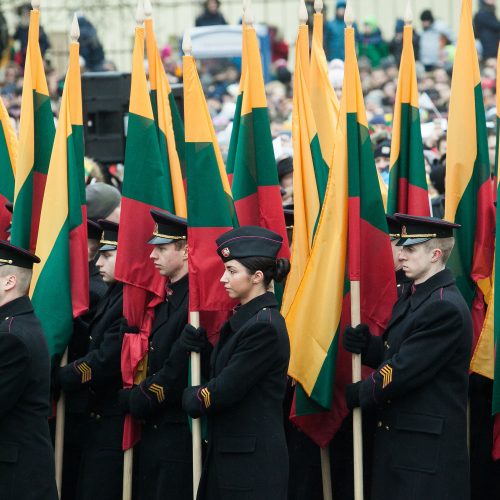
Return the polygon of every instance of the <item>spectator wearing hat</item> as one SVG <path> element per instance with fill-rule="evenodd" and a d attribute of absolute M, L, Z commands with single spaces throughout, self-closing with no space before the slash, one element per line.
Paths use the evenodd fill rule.
<path fill-rule="evenodd" d="M 389 170 L 390 162 L 391 144 L 389 140 L 384 140 L 377 145 L 374 152 L 375 165 L 384 183 L 387 185 L 389 184 Z"/>
<path fill-rule="evenodd" d="M 435 20 L 431 10 L 427 9 L 421 12 L 420 18 L 422 25 L 422 31 L 420 35 L 419 50 L 419 55 L 420 61 L 424 66 L 426 71 L 431 71 L 442 65 L 442 49 L 449 43 L 453 42 L 453 36 L 450 30 L 442 21 Z M 443 40 L 449 41 L 445 43 Z"/>
<path fill-rule="evenodd" d="M 221 4 L 220 0 L 205 0 L 203 3 L 203 13 L 195 19 L 195 27 L 201 27 L 219 25 L 226 25 L 227 22 L 222 14 L 219 9 Z"/>
<path fill-rule="evenodd" d="M 404 28 L 405 24 L 403 19 L 397 18 L 395 25 L 395 34 L 393 38 L 389 44 L 389 50 L 390 54 L 394 57 L 396 63 L 399 67 L 401 59 L 403 47 L 403 38 Z M 419 36 L 415 29 L 413 29 L 413 46 L 415 58 L 417 60 L 419 60 Z"/>
<path fill-rule="evenodd" d="M 281 188 L 282 202 L 283 205 L 288 205 L 293 204 L 293 157 L 285 157 L 277 162 L 278 177 Z"/>
<path fill-rule="evenodd" d="M 151 258 L 158 272 L 168 279 L 165 301 L 155 307 L 155 317 L 149 339 L 146 379 L 138 385 L 121 391 L 120 398 L 123 410 L 142 422 L 141 442 L 138 452 L 138 470 L 136 477 L 139 499 L 162 500 L 166 498 L 174 498 L 178 500 L 192 500 L 192 440 L 187 416 L 181 405 L 182 393 L 188 385 L 189 351 L 203 352 L 202 363 L 210 351 L 205 331 L 188 326 L 188 267 L 187 220 L 159 210 L 150 210 L 156 228 L 148 242 L 152 247 Z"/>
<path fill-rule="evenodd" d="M 495 0 L 480 0 L 480 8 L 474 18 L 474 26 L 476 37 L 480 40 L 482 47 L 482 56 L 484 60 L 497 57 L 498 48 L 500 39 L 500 22 L 496 15 L 496 9 Z"/>
<path fill-rule="evenodd" d="M 99 225 L 102 231 L 96 265 L 103 280 L 109 287 L 97 306 L 95 314 L 88 326 L 89 344 L 87 354 L 59 369 L 58 378 L 61 389 L 67 394 L 85 391 L 87 396 L 87 417 L 85 425 L 85 446 L 83 451 L 77 484 L 78 500 L 122 500 L 123 459 L 122 443 L 124 419 L 118 399 L 118 393 L 122 387 L 121 364 L 123 298 L 123 285 L 115 279 L 115 268 L 118 240 L 118 224 L 105 220 L 100 220 Z"/>
<path fill-rule="evenodd" d="M 121 194 L 115 187 L 103 182 L 96 182 L 88 185 L 86 188 L 87 214 L 88 218 L 95 222 L 101 219 L 109 220 L 118 224 L 119 223 L 121 207 Z"/>
<path fill-rule="evenodd" d="M 327 60 L 330 61 L 334 59 L 339 59 L 343 61 L 345 57 L 344 38 L 344 29 L 345 27 L 344 18 L 346 6 L 346 1 L 340 0 L 336 3 L 334 18 L 325 23 L 325 49 Z"/>
<path fill-rule="evenodd" d="M 467 420 L 468 376 L 472 338 L 472 322 L 470 310 L 456 285 L 452 272 L 445 266 L 454 245 L 453 232 L 459 225 L 433 218 L 394 214 L 401 225 L 401 237 L 397 244 L 401 248 L 399 259 L 411 284 L 404 286 L 383 336 L 372 336 L 366 324 L 346 328 L 343 339 L 344 348 L 349 352 L 361 355 L 363 364 L 375 370 L 366 380 L 346 386 L 346 400 L 349 408 L 361 407 L 363 411 L 377 415 L 378 421 L 375 433 L 372 463 L 371 500 L 397 500 L 412 498 L 470 500 L 469 463 L 467 445 Z"/>
<path fill-rule="evenodd" d="M 58 498 L 55 480 L 54 454 L 51 442 L 47 417 L 50 411 L 49 405 L 50 363 L 48 348 L 41 325 L 35 314 L 30 300 L 27 295 L 31 280 L 33 264 L 41 261 L 33 254 L 0 239 L 0 372 L 2 376 L 0 380 L 0 495 L 3 500 L 54 500 Z"/>
<path fill-rule="evenodd" d="M 267 291 L 271 280 L 282 281 L 290 269 L 288 260 L 276 259 L 284 239 L 277 234 L 261 227 L 244 226 L 227 232 L 217 239 L 217 251 L 226 269 L 220 280 L 230 297 L 240 302 L 231 319 L 222 326 L 219 341 L 212 354 L 210 378 L 207 383 L 185 389 L 183 397 L 183 407 L 192 418 L 208 416 L 208 448 L 197 499 L 237 498 L 287 500 L 288 456 L 283 423 L 283 403 L 290 350 L 286 326 L 273 293 Z"/>
<path fill-rule="evenodd" d="M 389 55 L 388 45 L 383 38 L 381 31 L 375 18 L 369 17 L 364 20 L 362 32 L 358 34 L 358 51 L 359 57 L 366 57 L 370 62 L 372 68 L 378 68 L 380 65 L 382 60 Z"/>

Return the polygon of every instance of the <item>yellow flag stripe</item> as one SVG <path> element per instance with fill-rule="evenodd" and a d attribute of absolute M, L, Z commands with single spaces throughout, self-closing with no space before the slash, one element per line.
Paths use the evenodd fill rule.
<path fill-rule="evenodd" d="M 367 128 L 368 128 L 363 98 L 363 94 L 360 81 L 358 65 L 353 63 L 356 61 L 355 36 L 354 28 L 345 28 L 345 43 L 346 63 L 344 69 L 344 84 L 353 85 L 357 87 L 357 92 L 348 92 L 348 96 L 346 104 L 347 108 L 347 113 L 357 113 L 357 123 Z"/>

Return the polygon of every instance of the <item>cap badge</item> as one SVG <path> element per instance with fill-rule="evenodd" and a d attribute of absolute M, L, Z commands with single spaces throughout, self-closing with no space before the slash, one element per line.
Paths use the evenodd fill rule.
<path fill-rule="evenodd" d="M 226 247 L 221 250 L 221 253 L 224 257 L 228 257 L 230 255 L 230 251 L 228 247 Z"/>
<path fill-rule="evenodd" d="M 406 226 L 402 226 L 401 231 L 401 237 L 403 238 L 408 236 Z"/>

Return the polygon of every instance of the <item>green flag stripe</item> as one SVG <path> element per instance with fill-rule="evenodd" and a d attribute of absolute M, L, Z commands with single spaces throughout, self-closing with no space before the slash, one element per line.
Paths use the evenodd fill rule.
<path fill-rule="evenodd" d="M 0 124 L 0 178 L 3 180 L 0 184 L 0 194 L 2 195 L 10 201 L 12 201 L 14 196 L 14 176 L 10 157 L 4 130 Z"/>
<path fill-rule="evenodd" d="M 49 96 L 33 91 L 34 105 L 34 161 L 35 171 L 44 174 L 48 173 L 53 143 L 55 135 L 55 128 L 53 115 Z"/>
<path fill-rule="evenodd" d="M 229 175 L 234 174 L 236 158 L 236 153 L 237 153 L 239 137 L 240 129 L 241 113 L 243 97 L 243 93 L 240 93 L 237 98 L 232 130 L 226 163 L 226 170 Z"/>
<path fill-rule="evenodd" d="M 184 124 L 176 102 L 171 91 L 168 97 L 170 106 L 172 120 L 172 124 L 176 145 L 177 152 L 179 159 L 182 175 L 184 179 L 186 175 L 186 160 L 185 141 L 185 137 Z"/>

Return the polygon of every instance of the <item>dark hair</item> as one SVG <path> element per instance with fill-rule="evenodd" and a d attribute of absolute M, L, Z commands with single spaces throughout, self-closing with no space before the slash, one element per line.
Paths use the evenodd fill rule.
<path fill-rule="evenodd" d="M 269 285 L 272 280 L 279 282 L 283 281 L 290 270 L 290 263 L 288 259 L 275 259 L 268 257 L 262 257 L 256 256 L 254 257 L 247 257 L 235 259 L 239 262 L 252 274 L 260 270 L 264 275 L 264 283 L 266 287 Z"/>

